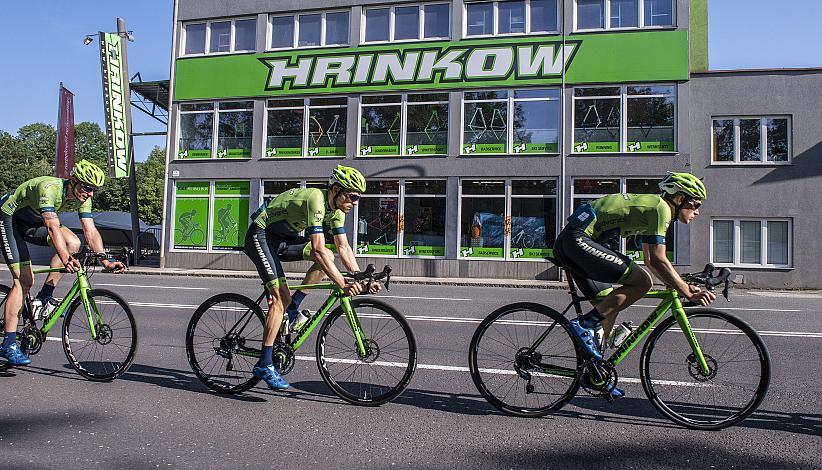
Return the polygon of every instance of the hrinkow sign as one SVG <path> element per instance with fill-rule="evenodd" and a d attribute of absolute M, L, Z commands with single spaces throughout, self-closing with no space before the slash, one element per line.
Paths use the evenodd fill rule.
<path fill-rule="evenodd" d="M 660 31 L 568 36 L 564 41 L 558 36 L 531 36 L 459 41 L 379 45 L 347 48 L 298 49 L 260 54 L 238 54 L 177 59 L 175 83 L 175 100 L 185 100 L 328 93 L 398 90 L 454 89 L 500 86 L 504 87 L 561 83 L 563 71 L 567 83 L 591 83 L 688 80 L 688 48 L 686 31 Z"/>

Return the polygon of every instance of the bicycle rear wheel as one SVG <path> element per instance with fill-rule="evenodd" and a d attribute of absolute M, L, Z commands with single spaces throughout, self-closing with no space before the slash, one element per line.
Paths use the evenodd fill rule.
<path fill-rule="evenodd" d="M 678 424 L 692 429 L 713 430 L 726 428 L 744 419 L 756 409 L 766 395 L 770 378 L 770 359 L 766 347 L 756 332 L 744 321 L 728 313 L 711 309 L 696 309 L 685 313 L 710 369 L 709 374 L 703 374 L 699 369 L 689 343 L 674 317 L 669 317 L 656 328 L 644 346 L 640 363 L 640 372 L 643 387 L 652 404 L 665 416 Z"/>
<path fill-rule="evenodd" d="M 259 382 L 259 378 L 253 375 L 252 370 L 260 355 L 263 337 L 264 316 L 259 306 L 247 297 L 232 293 L 223 293 L 210 298 L 200 305 L 191 318 L 186 332 L 186 352 L 190 366 L 200 380 L 209 388 L 219 393 L 234 394 L 249 390 Z"/>
<path fill-rule="evenodd" d="M 367 341 L 367 357 L 360 357 L 352 331 L 341 306 L 332 311 L 325 320 L 317 337 L 316 358 L 322 378 L 335 393 L 347 402 L 358 405 L 377 406 L 386 403 L 402 393 L 410 381 L 416 369 L 417 352 L 415 338 L 411 329 L 404 317 L 391 306 L 373 299 L 351 299 L 351 305 L 357 316 Z"/>
<path fill-rule="evenodd" d="M 568 320 L 558 312 L 546 306 L 532 303 L 516 303 L 499 308 L 482 321 L 473 336 L 469 351 L 469 367 L 472 379 L 478 390 L 487 401 L 505 413 L 523 417 L 540 417 L 559 409 L 575 395 L 580 385 L 576 373 L 581 362 L 577 352 L 577 346 L 568 329 Z M 543 334 L 545 338 L 532 350 L 533 346 Z M 554 373 L 546 372 L 554 368 Z"/>
<path fill-rule="evenodd" d="M 67 310 L 62 327 L 62 341 L 65 354 L 71 366 L 86 379 L 93 381 L 111 381 L 125 373 L 133 362 L 137 347 L 137 332 L 136 323 L 128 305 L 120 296 L 110 291 L 99 289 L 93 289 L 88 292 L 88 298 L 92 311 L 86 313 L 81 297 L 76 297 Z M 89 315 L 93 321 L 97 338 L 92 338 L 88 320 Z"/>

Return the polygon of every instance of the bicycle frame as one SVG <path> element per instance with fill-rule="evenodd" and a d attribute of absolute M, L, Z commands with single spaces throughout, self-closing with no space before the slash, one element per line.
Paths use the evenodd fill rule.
<path fill-rule="evenodd" d="M 40 329 L 43 334 L 47 334 L 56 324 L 66 310 L 78 295 L 81 297 L 86 314 L 92 339 L 97 340 L 96 323 L 92 317 L 92 311 L 97 313 L 98 320 L 101 320 L 99 312 L 96 305 L 88 295 L 91 288 L 87 277 L 85 268 L 82 268 L 76 272 L 77 278 L 69 291 L 48 320 Z M 43 269 L 33 270 L 34 274 L 41 274 L 55 272 L 65 272 L 65 268 L 47 268 Z"/>

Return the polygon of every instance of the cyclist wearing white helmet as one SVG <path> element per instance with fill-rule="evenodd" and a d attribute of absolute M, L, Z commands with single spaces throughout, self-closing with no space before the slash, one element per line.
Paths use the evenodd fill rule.
<path fill-rule="evenodd" d="M 284 390 L 290 385 L 282 378 L 273 363 L 272 352 L 274 342 L 286 312 L 292 325 L 299 319 L 299 305 L 306 295 L 303 291 L 297 291 L 292 295 L 288 287 L 281 262 L 307 260 L 315 262 L 305 275 L 304 284 L 318 284 L 325 274 L 348 295 L 354 296 L 360 293 L 362 288 L 358 282 L 348 283 L 334 263 L 334 253 L 326 247 L 324 224 L 329 227 L 342 263 L 348 271 L 355 272 L 360 270 L 353 251 L 345 234 L 345 214 L 349 213 L 359 201 L 360 196 L 366 189 L 366 180 L 356 168 L 339 165 L 332 170 L 326 191 L 315 188 L 298 188 L 287 190 L 258 208 L 251 216 L 252 223 L 246 235 L 244 251 L 255 265 L 272 299 L 264 328 L 262 353 L 260 359 L 253 369 L 253 373 L 265 381 L 271 389 Z M 381 288 L 378 283 L 374 283 L 371 290 L 376 293 Z M 305 236 L 298 235 L 304 230 Z"/>
<path fill-rule="evenodd" d="M 666 255 L 666 233 L 671 220 L 689 224 L 698 216 L 701 204 L 707 197 L 707 190 L 700 179 L 688 173 L 670 173 L 658 184 L 662 195 L 644 194 L 612 194 L 582 205 L 568 219 L 568 223 L 557 237 L 554 247 L 554 256 L 569 270 L 585 296 L 596 305 L 591 311 L 570 322 L 571 329 L 584 349 L 595 359 L 602 360 L 602 354 L 595 340 L 595 331 L 601 327 L 603 331 L 603 342 L 610 334 L 619 312 L 630 306 L 651 289 L 652 281 L 650 274 L 625 255 L 616 251 L 610 242 L 621 236 L 636 236 L 642 243 L 645 267 L 666 284 L 675 287 L 681 295 L 696 304 L 707 305 L 716 298 L 713 293 L 685 283 L 674 269 Z M 610 394 L 616 398 L 623 396 L 623 391 L 613 387 Z M 613 283 L 622 284 L 617 290 L 612 288 Z"/>
<path fill-rule="evenodd" d="M 0 349 L 0 357 L 6 358 L 11 365 L 25 365 L 31 362 L 16 342 L 16 329 L 18 325 L 18 315 L 34 281 L 29 252 L 26 243 L 54 247 L 56 253 L 51 261 L 51 267 L 65 267 L 66 271 L 72 273 L 80 269 L 80 263 L 70 255 L 79 251 L 81 244 L 79 238 L 70 230 L 60 224 L 58 213 L 62 211 L 78 211 L 84 235 L 90 247 L 97 252 L 104 252 L 102 239 L 94 224 L 91 212 L 93 194 L 105 182 L 105 173 L 96 165 L 85 160 L 81 160 L 76 163 L 69 179 L 46 176 L 31 179 L 23 183 L 14 191 L 0 197 L 0 248 L 13 278 L 13 286 L 6 299 L 4 311 L 5 338 Z M 63 273 L 51 272 L 32 305 L 42 311 L 53 310 L 57 303 L 52 295 Z M 104 260 L 104 268 L 121 273 L 125 268 L 119 261 Z"/>

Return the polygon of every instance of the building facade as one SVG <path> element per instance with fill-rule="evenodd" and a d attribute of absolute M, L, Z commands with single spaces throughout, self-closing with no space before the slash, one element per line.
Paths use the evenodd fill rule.
<path fill-rule="evenodd" d="M 574 207 L 587 200 L 613 192 L 657 192 L 656 184 L 667 171 L 688 171 L 705 176 L 711 195 L 696 225 L 671 224 L 668 255 L 678 266 L 701 268 L 708 261 L 741 268 L 747 285 L 821 287 L 815 260 L 804 261 L 805 235 L 821 228 L 817 218 L 798 214 L 798 202 L 779 198 L 790 189 L 810 190 L 819 185 L 819 126 L 810 122 L 809 90 L 822 84 L 818 70 L 777 73 L 711 73 L 707 69 L 707 2 L 672 0 L 533 0 L 400 2 L 382 1 L 243 1 L 179 0 L 175 3 L 163 265 L 173 267 L 254 269 L 240 249 L 251 213 L 268 198 L 295 186 L 324 187 L 330 170 L 339 163 L 359 168 L 368 179 L 368 190 L 347 222 L 347 232 L 357 255 L 377 264 L 391 264 L 400 275 L 412 276 L 556 279 L 558 272 L 547 260 L 555 236 Z M 641 249 L 629 238 L 622 247 L 641 261 Z"/>

